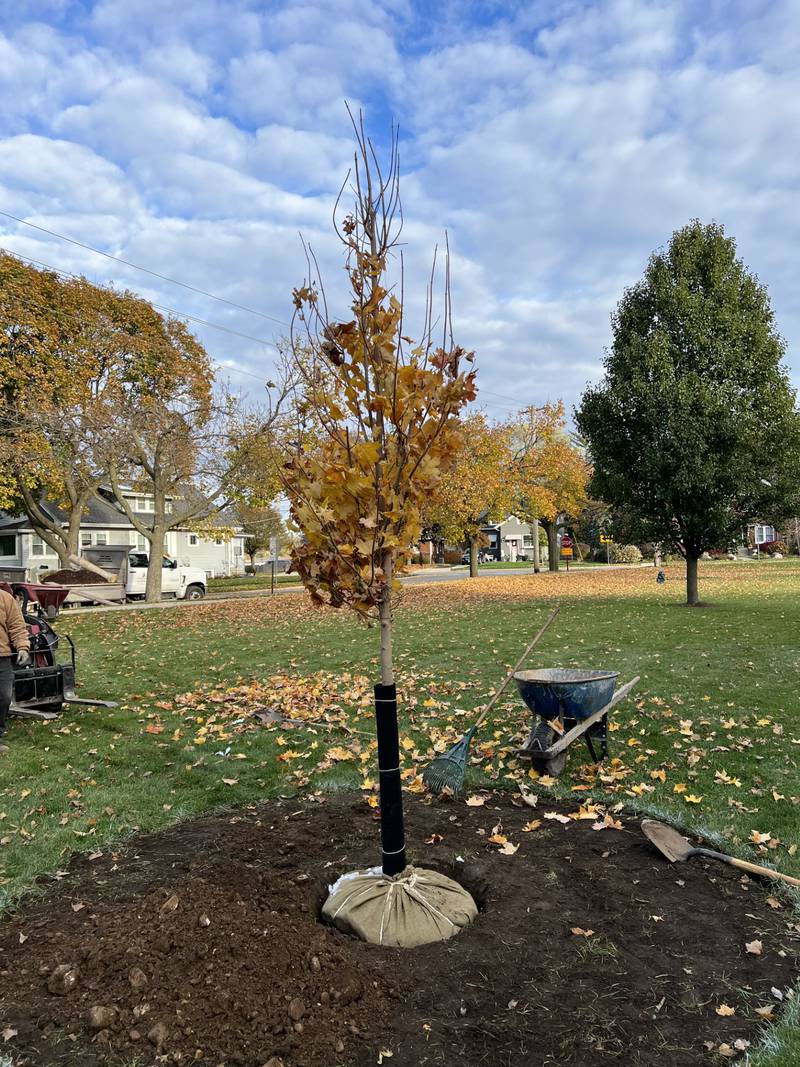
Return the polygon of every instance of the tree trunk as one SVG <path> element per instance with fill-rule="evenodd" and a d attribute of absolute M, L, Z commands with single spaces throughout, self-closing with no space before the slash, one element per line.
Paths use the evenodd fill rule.
<path fill-rule="evenodd" d="M 557 522 L 543 521 L 548 541 L 548 569 L 552 572 L 558 572 L 559 568 L 559 554 L 557 530 Z"/>
<path fill-rule="evenodd" d="M 73 567 L 79 569 L 84 569 L 95 573 L 104 580 L 114 582 L 119 579 L 119 574 L 110 572 L 79 555 L 75 554 L 68 556 L 66 567 L 68 568 Z"/>
<path fill-rule="evenodd" d="M 470 564 L 470 577 L 473 578 L 478 576 L 478 538 L 476 534 L 470 538 L 469 542 Z"/>
<path fill-rule="evenodd" d="M 539 519 L 534 519 L 532 523 L 533 539 L 533 552 L 534 572 L 539 573 L 541 569 L 541 558 L 539 538 Z"/>
<path fill-rule="evenodd" d="M 686 581 L 687 601 L 687 606 L 696 606 L 699 604 L 698 583 L 698 555 L 691 555 L 687 553 L 686 559 L 687 575 Z"/>
<path fill-rule="evenodd" d="M 393 570 L 393 558 L 391 552 L 386 552 L 382 562 L 386 585 L 379 607 L 381 684 L 374 686 L 377 730 L 380 803 L 382 862 L 383 873 L 389 877 L 400 874 L 406 866 L 396 689 L 393 673 L 391 600 L 391 586 Z"/>
<path fill-rule="evenodd" d="M 154 521 L 154 526 L 149 541 L 149 557 L 145 591 L 145 598 L 147 602 L 157 602 L 161 600 L 163 559 L 165 538 L 164 526 Z"/>
<path fill-rule="evenodd" d="M 394 685 L 393 666 L 391 592 L 391 587 L 393 575 L 393 558 L 391 552 L 386 552 L 383 557 L 382 563 L 386 584 L 385 590 L 379 606 L 381 683 L 386 686 Z"/>

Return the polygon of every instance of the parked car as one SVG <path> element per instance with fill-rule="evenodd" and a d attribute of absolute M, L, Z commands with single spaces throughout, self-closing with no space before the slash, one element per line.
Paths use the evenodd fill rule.
<path fill-rule="evenodd" d="M 477 557 L 478 564 L 482 564 L 493 561 L 494 557 L 492 553 L 484 550 L 478 550 Z M 461 560 L 462 564 L 470 564 L 470 551 L 466 550 L 463 554 Z"/>

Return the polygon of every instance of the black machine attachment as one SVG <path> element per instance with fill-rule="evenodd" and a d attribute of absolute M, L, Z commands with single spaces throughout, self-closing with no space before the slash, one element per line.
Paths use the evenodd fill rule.
<path fill-rule="evenodd" d="M 31 665 L 26 667 L 14 667 L 14 687 L 10 711 L 12 715 L 42 719 L 52 719 L 58 716 L 65 703 L 110 707 L 116 707 L 115 702 L 79 698 L 75 691 L 75 648 L 71 639 L 65 635 L 69 648 L 69 656 L 61 655 L 59 651 L 60 638 L 51 624 L 69 591 L 68 587 L 16 582 L 10 583 L 0 582 L 0 587 L 11 593 L 19 602 L 29 632 L 31 651 Z"/>

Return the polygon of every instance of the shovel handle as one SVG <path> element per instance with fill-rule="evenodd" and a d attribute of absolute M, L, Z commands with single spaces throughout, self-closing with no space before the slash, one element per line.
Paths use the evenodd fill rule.
<path fill-rule="evenodd" d="M 475 722 L 473 730 L 477 730 L 507 687 L 516 672 L 521 666 L 547 629 L 557 616 L 560 610 L 560 605 L 557 605 L 550 614 L 545 622 L 532 640 L 526 647 L 518 660 L 508 673 L 500 687 L 492 697 Z"/>
<path fill-rule="evenodd" d="M 700 848 L 692 851 L 724 862 L 744 871 L 764 877 L 785 882 L 800 888 L 800 879 L 778 872 L 770 868 L 765 867 L 734 857 L 727 856 L 712 850 Z"/>

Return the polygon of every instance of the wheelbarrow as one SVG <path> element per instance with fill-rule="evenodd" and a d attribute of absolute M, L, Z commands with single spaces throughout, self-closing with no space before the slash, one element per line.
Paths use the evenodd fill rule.
<path fill-rule="evenodd" d="M 528 758 L 538 772 L 558 776 L 565 769 L 568 747 L 579 738 L 584 739 L 593 762 L 598 763 L 607 757 L 608 749 L 608 717 L 613 707 L 624 699 L 640 680 L 638 676 L 615 691 L 618 672 L 580 669 L 551 668 L 517 671 L 514 676 L 521 697 L 532 714 L 531 732 L 527 742 L 517 751 L 517 755 Z"/>

